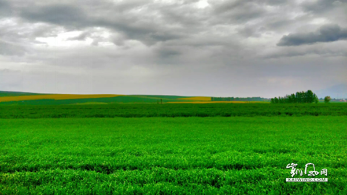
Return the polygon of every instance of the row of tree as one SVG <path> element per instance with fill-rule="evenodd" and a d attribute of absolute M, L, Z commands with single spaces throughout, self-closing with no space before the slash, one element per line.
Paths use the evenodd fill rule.
<path fill-rule="evenodd" d="M 312 102 L 318 103 L 319 100 L 318 99 L 317 95 L 315 94 L 310 90 L 309 90 L 305 92 L 304 91 L 300 92 L 296 92 L 296 94 L 287 95 L 284 97 L 279 97 L 271 98 L 271 103 L 314 103 Z"/>

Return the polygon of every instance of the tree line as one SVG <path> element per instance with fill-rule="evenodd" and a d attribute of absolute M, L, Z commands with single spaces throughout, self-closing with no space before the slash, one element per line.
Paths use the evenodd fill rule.
<path fill-rule="evenodd" d="M 300 92 L 296 92 L 294 95 L 294 93 L 290 95 L 286 95 L 285 97 L 279 97 L 271 98 L 271 103 L 314 103 L 312 102 L 318 103 L 319 100 L 318 99 L 317 95 L 315 94 L 310 90 L 309 90 L 305 92 L 304 91 Z"/>

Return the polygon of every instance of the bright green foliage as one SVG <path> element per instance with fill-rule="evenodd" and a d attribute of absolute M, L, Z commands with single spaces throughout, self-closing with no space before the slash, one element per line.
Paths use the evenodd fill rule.
<path fill-rule="evenodd" d="M 242 116 L 303 116 L 307 115 L 314 116 L 338 116 L 347 115 L 347 108 L 346 104 L 274 104 L 251 103 L 253 104 L 125 104 L 91 105 L 62 105 L 40 106 L 0 106 L 0 118 L 102 118 L 125 117 L 219 117 Z"/>
<path fill-rule="evenodd" d="M 101 119 L 0 119 L 0 194 L 258 194 L 347 194 L 347 131 L 347 116 L 309 117 L 239 117 L 223 118 L 219 117 L 209 118 L 123 118 Z M 288 163 L 297 163 L 301 169 L 308 162 L 315 164 L 317 170 L 327 168 L 329 183 L 286 183 L 284 179 L 290 177 L 290 169 L 285 168 Z"/>

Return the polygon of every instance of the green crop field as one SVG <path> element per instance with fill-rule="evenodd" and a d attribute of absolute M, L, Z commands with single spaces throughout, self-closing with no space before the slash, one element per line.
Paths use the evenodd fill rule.
<path fill-rule="evenodd" d="M 0 118 L 77 118 L 102 118 L 125 117 L 219 117 L 242 116 L 326 116 L 347 116 L 347 104 L 274 104 L 252 103 L 250 104 L 162 104 L 132 104 L 78 105 L 64 105 L 32 106 L 0 106 Z"/>
<path fill-rule="evenodd" d="M 14 92 L 0 91 L 0 97 L 9 97 L 22 96 L 37 95 L 39 94 L 35 93 L 21 92 Z"/>
<path fill-rule="evenodd" d="M 303 104 L 299 105 L 245 104 L 177 104 L 173 105 L 127 104 L 125 105 L 74 105 L 40 106 L 0 106 L 0 194 L 347 194 L 347 113 L 346 104 Z M 291 170 L 285 167 L 292 163 L 296 163 L 298 169 L 304 169 L 307 163 L 314 163 L 317 172 L 327 168 L 328 175 L 319 175 L 314 178 L 328 178 L 329 182 L 286 182 L 286 178 L 291 178 Z M 294 175 L 294 178 L 308 178 L 309 176 Z"/>

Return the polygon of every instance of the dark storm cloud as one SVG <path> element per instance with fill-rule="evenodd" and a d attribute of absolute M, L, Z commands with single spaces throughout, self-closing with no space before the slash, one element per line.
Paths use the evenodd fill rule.
<path fill-rule="evenodd" d="M 325 25 L 319 28 L 316 32 L 306 33 L 302 33 L 290 34 L 282 37 L 278 44 L 276 45 L 281 46 L 295 46 L 307 44 L 313 44 L 319 42 L 330 42 L 347 39 L 347 28 L 342 28 L 339 26 L 335 24 L 331 24 L 329 25 Z"/>

